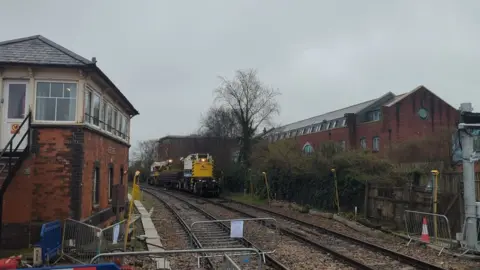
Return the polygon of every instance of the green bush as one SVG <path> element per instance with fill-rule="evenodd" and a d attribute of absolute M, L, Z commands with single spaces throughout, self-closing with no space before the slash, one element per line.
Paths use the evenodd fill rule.
<path fill-rule="evenodd" d="M 225 189 L 236 192 L 243 192 L 244 188 L 249 192 L 252 187 L 255 195 L 261 198 L 267 198 L 267 191 L 263 172 L 266 172 L 270 188 L 271 197 L 281 200 L 285 200 L 308 206 L 303 210 L 307 212 L 311 207 L 319 209 L 337 211 L 334 202 L 334 175 L 330 169 L 335 168 L 338 185 L 339 200 L 342 211 L 351 211 L 356 205 L 361 209 L 364 202 L 365 182 L 380 182 L 393 185 L 402 179 L 394 172 L 394 166 L 386 160 L 382 159 L 371 153 L 363 151 L 342 151 L 337 144 L 330 142 L 315 147 L 314 153 L 306 155 L 301 152 L 299 146 L 295 140 L 282 140 L 272 144 L 262 143 L 255 146 L 251 158 L 252 167 L 248 170 L 237 164 L 232 165 L 226 174 Z"/>

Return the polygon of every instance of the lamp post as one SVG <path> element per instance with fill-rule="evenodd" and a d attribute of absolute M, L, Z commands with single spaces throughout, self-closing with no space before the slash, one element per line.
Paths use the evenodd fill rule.
<path fill-rule="evenodd" d="M 335 191 L 334 198 L 334 204 L 336 205 L 337 209 L 337 213 L 341 212 L 340 211 L 339 199 L 338 190 L 338 184 L 337 180 L 336 169 L 334 168 L 332 168 L 331 171 L 333 175 L 334 183 L 334 193 Z"/>

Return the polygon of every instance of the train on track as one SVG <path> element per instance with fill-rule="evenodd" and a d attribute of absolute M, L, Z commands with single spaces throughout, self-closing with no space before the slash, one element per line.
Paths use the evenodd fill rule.
<path fill-rule="evenodd" d="M 178 160 L 169 159 L 165 161 L 155 162 L 151 165 L 151 172 L 148 181 L 148 185 L 160 186 L 166 188 L 176 189 L 185 191 L 202 196 L 209 197 L 218 197 L 221 191 L 219 182 L 214 175 L 214 160 L 211 154 L 205 153 L 194 153 Z"/>

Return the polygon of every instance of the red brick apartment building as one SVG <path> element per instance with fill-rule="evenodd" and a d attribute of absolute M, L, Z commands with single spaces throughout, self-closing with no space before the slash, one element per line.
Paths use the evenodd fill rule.
<path fill-rule="evenodd" d="M 112 197 L 125 201 L 126 191 L 124 172 L 127 168 L 130 143 L 130 119 L 139 113 L 108 77 L 97 67 L 95 57 L 90 61 L 41 36 L 34 36 L 0 42 L 0 90 L 2 101 L 0 113 L 3 120 L 0 125 L 0 192 L 1 242 L 3 247 L 25 247 L 38 241 L 40 224 L 49 221 L 70 218 L 86 221 L 95 225 L 111 222 L 115 214 L 112 208 Z"/>
<path fill-rule="evenodd" d="M 458 122 L 459 112 L 424 86 L 419 86 L 410 92 L 398 95 L 389 92 L 380 97 L 344 108 L 286 125 L 269 132 L 268 139 L 274 141 L 285 138 L 296 137 L 305 152 L 314 151 L 315 146 L 329 140 L 340 143 L 344 148 L 353 149 L 360 147 L 364 149 L 370 149 L 374 152 L 378 152 L 390 147 L 392 143 L 423 136 L 431 135 L 443 128 L 450 127 L 455 127 Z"/>

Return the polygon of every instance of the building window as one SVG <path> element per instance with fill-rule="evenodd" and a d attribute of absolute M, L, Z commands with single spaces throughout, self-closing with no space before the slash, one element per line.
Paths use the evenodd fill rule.
<path fill-rule="evenodd" d="M 112 164 L 109 165 L 108 183 L 108 199 L 111 200 L 112 198 L 113 190 L 114 178 L 114 169 Z"/>
<path fill-rule="evenodd" d="M 305 154 L 309 154 L 313 153 L 314 149 L 313 151 L 313 148 L 310 143 L 306 143 L 303 147 L 303 149 L 302 149 Z"/>
<path fill-rule="evenodd" d="M 331 128 L 335 128 L 337 126 L 337 122 L 339 121 L 335 120 L 337 121 L 333 121 L 332 124 Z"/>
<path fill-rule="evenodd" d="M 367 115 L 367 121 L 379 121 L 380 119 L 380 112 L 379 110 L 375 110 L 375 111 L 368 112 Z"/>
<path fill-rule="evenodd" d="M 100 170 L 99 166 L 95 166 L 94 170 L 93 183 L 92 188 L 93 186 L 92 197 L 93 205 L 97 205 L 99 204 L 100 194 Z"/>
<path fill-rule="evenodd" d="M 378 152 L 379 151 L 380 143 L 380 138 L 378 137 L 373 137 L 372 144 L 372 151 Z"/>
<path fill-rule="evenodd" d="M 345 127 L 346 125 L 346 119 L 347 118 L 343 119 L 342 123 L 342 127 Z"/>
<path fill-rule="evenodd" d="M 122 165 L 120 168 L 120 184 L 123 185 L 124 170 Z"/>
<path fill-rule="evenodd" d="M 360 141 L 360 145 L 362 149 L 366 149 L 367 147 L 367 145 L 366 138 L 361 138 Z"/>
<path fill-rule="evenodd" d="M 44 121 L 75 121 L 76 113 L 77 83 L 64 83 L 42 82 L 38 82 L 36 89 L 35 118 L 35 120 Z"/>
<path fill-rule="evenodd" d="M 343 139 L 341 142 L 340 140 L 340 149 L 343 151 L 345 151 L 346 147 L 346 143 Z"/>
<path fill-rule="evenodd" d="M 111 105 L 109 104 L 107 104 L 106 113 L 106 120 L 107 130 L 108 132 L 112 132 L 113 120 L 113 110 Z"/>
<path fill-rule="evenodd" d="M 332 123 L 333 122 L 328 122 L 328 123 L 326 127 L 327 130 L 331 128 L 330 127 Z"/>
<path fill-rule="evenodd" d="M 90 117 L 91 108 L 92 92 L 90 91 L 86 91 L 85 93 L 84 110 L 84 121 L 87 123 L 91 123 L 91 115 Z"/>
<path fill-rule="evenodd" d="M 106 102 L 103 100 L 102 99 L 100 106 L 100 118 L 99 120 L 100 124 L 100 128 L 103 130 L 107 129 L 106 128 L 105 122 L 106 116 Z"/>
<path fill-rule="evenodd" d="M 306 132 L 307 134 L 311 133 L 312 129 L 311 125 L 310 128 L 309 126 Z"/>
<path fill-rule="evenodd" d="M 117 131 L 118 125 L 118 112 L 115 108 L 114 110 L 113 117 L 113 125 L 112 123 L 113 134 L 118 135 L 118 129 Z"/>

